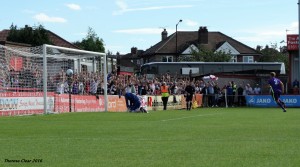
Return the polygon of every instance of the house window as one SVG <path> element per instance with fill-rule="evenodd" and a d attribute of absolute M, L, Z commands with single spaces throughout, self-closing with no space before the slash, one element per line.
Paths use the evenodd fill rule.
<path fill-rule="evenodd" d="M 237 62 L 237 56 L 236 55 L 232 55 L 231 60 L 229 61 L 233 62 Z"/>
<path fill-rule="evenodd" d="M 253 56 L 243 56 L 243 62 L 254 62 L 254 60 Z"/>
<path fill-rule="evenodd" d="M 163 56 L 162 58 L 162 62 L 173 62 L 173 56 Z"/>
<path fill-rule="evenodd" d="M 83 72 L 87 72 L 88 71 L 87 68 L 88 70 L 87 65 L 85 65 L 81 64 L 81 71 Z"/>

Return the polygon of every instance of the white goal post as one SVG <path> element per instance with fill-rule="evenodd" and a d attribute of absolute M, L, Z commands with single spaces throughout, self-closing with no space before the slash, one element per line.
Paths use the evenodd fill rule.
<path fill-rule="evenodd" d="M 92 107 L 94 111 L 108 111 L 107 82 L 108 82 L 106 54 L 104 53 L 81 50 L 45 44 L 45 45 L 33 47 L 27 46 L 13 45 L 5 46 L 0 44 L 0 111 L 7 111 L 13 115 L 19 115 L 39 113 L 47 114 L 53 112 L 66 112 L 69 105 L 69 110 L 76 111 L 75 108 L 89 106 L 84 103 L 80 106 L 76 105 L 75 100 L 71 103 L 71 97 L 86 97 L 89 95 L 96 95 L 95 98 L 99 98 L 99 105 Z M 67 75 L 68 69 L 74 73 L 71 77 Z M 92 100 L 94 96 L 90 96 L 86 99 Z M 105 95 L 99 97 L 98 94 Z M 66 103 L 67 99 L 69 99 L 69 103 Z M 84 108 L 87 112 L 89 108 Z M 66 97 L 68 93 L 69 98 Z M 57 98 L 64 100 L 57 100 Z M 60 102 L 54 104 L 53 102 Z"/>
<path fill-rule="evenodd" d="M 105 108 L 105 112 L 108 111 L 108 105 L 107 107 L 108 102 L 107 91 L 107 63 L 106 54 L 104 53 L 88 51 L 63 47 L 56 46 L 52 45 L 44 44 L 43 47 L 43 82 L 44 102 L 44 113 L 46 114 L 48 113 L 47 108 L 48 104 L 47 103 L 47 77 L 48 79 L 47 72 L 47 57 L 53 57 L 53 55 L 51 53 L 49 56 L 48 51 L 48 49 L 55 49 L 59 50 L 66 51 L 72 54 L 76 53 L 77 54 L 83 54 L 85 55 L 84 58 L 95 57 L 99 56 L 99 57 L 103 56 L 104 64 L 103 62 L 104 86 L 104 100 L 105 100 L 104 104 Z M 78 56 L 64 56 L 68 54 L 59 54 L 58 57 L 59 58 L 78 59 Z M 93 71 L 95 70 L 94 68 Z"/>

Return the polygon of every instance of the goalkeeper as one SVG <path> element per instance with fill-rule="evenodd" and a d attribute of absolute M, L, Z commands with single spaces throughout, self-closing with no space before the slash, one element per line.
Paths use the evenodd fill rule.
<path fill-rule="evenodd" d="M 141 106 L 140 100 L 139 100 L 138 96 L 134 95 L 136 94 L 130 93 L 126 93 L 125 95 L 126 105 L 130 113 L 131 112 L 135 112 L 139 111 L 139 110 Z"/>

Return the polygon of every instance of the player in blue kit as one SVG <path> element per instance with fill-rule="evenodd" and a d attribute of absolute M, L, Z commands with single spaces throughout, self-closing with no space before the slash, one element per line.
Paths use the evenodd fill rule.
<path fill-rule="evenodd" d="M 283 92 L 284 94 L 284 85 L 281 81 L 280 79 L 276 78 L 276 74 L 275 72 L 271 72 L 270 75 L 271 77 L 268 82 L 270 86 L 272 95 L 274 100 L 276 101 L 277 105 L 281 107 L 283 110 L 283 112 L 286 112 L 285 106 L 286 107 L 284 102 L 280 100 L 280 96 Z"/>
<path fill-rule="evenodd" d="M 131 112 L 138 112 L 140 108 L 141 104 L 139 99 L 137 95 L 130 93 L 126 93 L 125 95 L 126 105 L 130 113 Z"/>

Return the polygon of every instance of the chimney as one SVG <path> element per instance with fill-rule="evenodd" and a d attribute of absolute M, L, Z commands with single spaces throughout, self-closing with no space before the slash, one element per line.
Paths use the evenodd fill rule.
<path fill-rule="evenodd" d="M 259 44 L 258 46 L 257 44 L 256 51 L 261 51 L 261 47 L 262 48 Z"/>
<path fill-rule="evenodd" d="M 207 27 L 203 27 L 201 26 L 198 31 L 198 43 L 201 44 L 208 44 L 208 32 Z"/>
<path fill-rule="evenodd" d="M 131 50 L 131 54 L 132 54 L 136 55 L 137 53 L 137 47 L 132 47 Z"/>
<path fill-rule="evenodd" d="M 164 30 L 161 34 L 162 38 L 162 41 L 166 39 L 168 35 L 168 33 L 165 28 Z"/>

